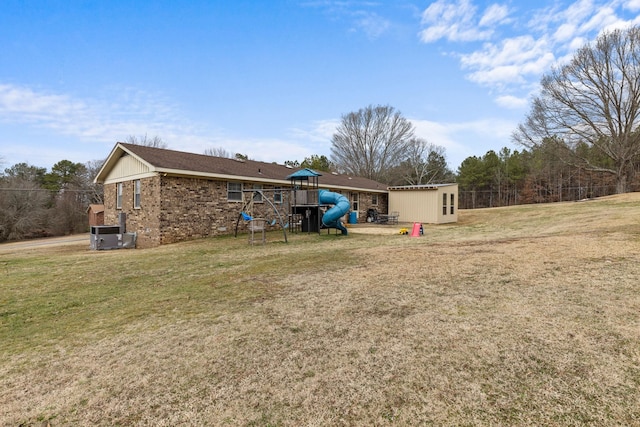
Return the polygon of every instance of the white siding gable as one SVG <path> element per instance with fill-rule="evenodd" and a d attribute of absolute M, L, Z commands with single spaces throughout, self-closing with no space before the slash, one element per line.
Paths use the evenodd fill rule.
<path fill-rule="evenodd" d="M 125 154 L 120 158 L 116 164 L 110 171 L 105 180 L 105 184 L 123 181 L 133 179 L 137 179 L 153 175 L 153 172 L 149 166 L 133 156 Z"/>

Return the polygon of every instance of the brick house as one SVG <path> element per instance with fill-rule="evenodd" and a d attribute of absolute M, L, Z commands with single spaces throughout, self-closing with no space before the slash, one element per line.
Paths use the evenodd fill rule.
<path fill-rule="evenodd" d="M 290 212 L 289 197 L 292 183 L 285 178 L 296 170 L 280 164 L 217 157 L 117 142 L 94 181 L 104 185 L 104 224 L 118 224 L 118 213 L 126 213 L 126 232 L 135 232 L 137 236 L 137 247 L 144 248 L 204 237 L 208 237 L 234 233 L 238 217 L 247 199 L 247 190 L 262 189 L 264 197 L 272 197 L 271 203 L 264 203 L 260 195 L 252 194 L 251 208 L 255 210 L 254 215 L 268 217 L 275 206 L 281 216 L 286 218 Z M 319 179 L 320 187 L 342 194 L 349 198 L 359 221 L 363 221 L 369 207 L 384 213 L 388 211 L 388 193 L 386 185 L 368 179 L 326 172 Z"/>

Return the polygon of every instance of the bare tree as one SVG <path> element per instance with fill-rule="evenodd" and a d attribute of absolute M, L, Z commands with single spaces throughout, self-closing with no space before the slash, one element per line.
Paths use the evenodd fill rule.
<path fill-rule="evenodd" d="M 49 191 L 41 188 L 37 183 L 20 178 L 11 177 L 4 180 L 0 190 L 0 241 L 21 239 L 25 237 L 37 235 L 44 232 L 46 225 L 46 206 L 51 200 Z"/>
<path fill-rule="evenodd" d="M 85 199 L 85 194 L 81 191 L 63 191 L 57 195 L 54 208 L 52 209 L 54 214 L 49 216 L 49 226 L 54 235 L 66 235 L 80 232 L 87 231 L 88 225 L 86 210 L 88 206 Z"/>
<path fill-rule="evenodd" d="M 232 158 L 235 156 L 234 155 L 223 147 L 217 147 L 213 148 L 209 148 L 204 151 L 204 154 L 209 156 L 227 158 Z"/>
<path fill-rule="evenodd" d="M 445 157 L 445 148 L 428 142 L 420 138 L 412 138 L 406 154 L 406 159 L 400 167 L 403 184 L 416 185 L 438 183 L 453 180 L 453 173 L 448 169 Z"/>
<path fill-rule="evenodd" d="M 391 106 L 371 106 L 343 115 L 335 133 L 332 138 L 331 156 L 333 162 L 339 170 L 356 175 L 379 181 L 386 181 L 391 169 L 400 164 L 405 157 L 413 135 L 413 125 Z"/>
<path fill-rule="evenodd" d="M 546 141 L 554 140 L 568 149 L 573 163 L 586 169 L 611 173 L 616 177 L 616 189 L 618 193 L 626 192 L 634 171 L 634 164 L 640 157 L 640 135 L 638 124 L 640 109 L 640 27 L 635 26 L 625 30 L 616 30 L 602 34 L 594 42 L 578 50 L 568 64 L 554 69 L 542 78 L 540 95 L 533 99 L 531 110 L 524 123 L 520 124 L 513 135 L 514 141 L 530 148 L 539 146 Z M 585 144 L 603 154 L 610 162 L 594 163 L 592 159 L 580 155 L 579 147 Z"/>
<path fill-rule="evenodd" d="M 151 138 L 148 137 L 146 133 L 142 136 L 138 137 L 134 135 L 130 135 L 125 142 L 132 144 L 150 147 L 159 148 L 164 148 L 162 149 L 168 148 L 168 145 L 157 135 Z"/>
<path fill-rule="evenodd" d="M 83 187 L 87 194 L 90 203 L 104 204 L 104 188 L 102 184 L 93 183 L 93 181 L 103 166 L 106 160 L 93 160 L 85 163 L 86 173 L 85 181 Z"/>

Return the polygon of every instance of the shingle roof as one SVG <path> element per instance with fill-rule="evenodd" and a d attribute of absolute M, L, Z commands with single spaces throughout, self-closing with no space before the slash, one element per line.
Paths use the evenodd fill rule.
<path fill-rule="evenodd" d="M 278 180 L 289 183 L 287 177 L 301 169 L 291 168 L 284 165 L 250 160 L 239 160 L 158 148 L 124 143 L 118 143 L 116 147 L 120 146 L 126 151 L 134 155 L 150 165 L 156 170 L 166 172 L 178 172 L 182 171 L 191 175 L 219 175 L 236 176 L 240 179 L 254 180 L 258 182 L 262 180 Z M 319 186 L 339 187 L 369 190 L 387 192 L 387 185 L 362 177 L 352 177 L 347 175 L 324 172 L 318 179 Z"/>
<path fill-rule="evenodd" d="M 88 209 L 87 207 L 87 212 L 90 211 L 97 213 L 104 212 L 105 209 L 104 204 L 89 204 Z"/>

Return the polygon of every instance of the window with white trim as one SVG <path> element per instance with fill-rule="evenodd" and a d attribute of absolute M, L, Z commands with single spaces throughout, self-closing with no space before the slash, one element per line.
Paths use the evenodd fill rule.
<path fill-rule="evenodd" d="M 141 180 L 137 179 L 139 180 L 134 180 L 134 209 L 140 209 L 141 205 Z"/>
<path fill-rule="evenodd" d="M 228 182 L 227 185 L 227 197 L 228 201 L 241 201 L 243 200 L 242 193 L 243 188 L 242 187 L 242 183 L 236 182 Z"/>
<path fill-rule="evenodd" d="M 122 205 L 123 187 L 123 183 L 119 182 L 121 183 L 117 183 L 116 188 L 116 209 L 122 209 Z"/>
<path fill-rule="evenodd" d="M 359 203 L 359 193 L 354 192 L 352 193 L 351 194 L 351 199 L 352 211 L 358 211 Z"/>
<path fill-rule="evenodd" d="M 274 199 L 274 204 L 283 204 L 282 189 L 281 187 L 275 187 L 274 192 L 273 201 Z"/>

